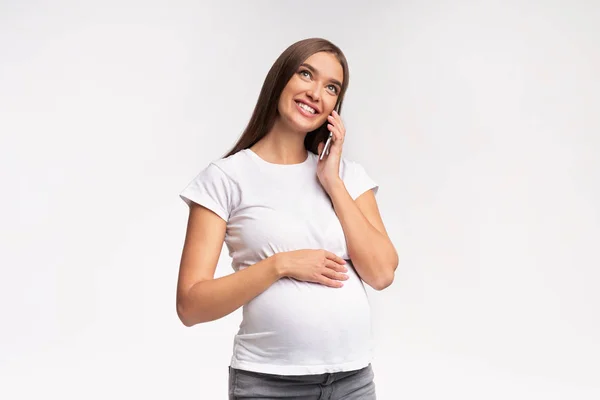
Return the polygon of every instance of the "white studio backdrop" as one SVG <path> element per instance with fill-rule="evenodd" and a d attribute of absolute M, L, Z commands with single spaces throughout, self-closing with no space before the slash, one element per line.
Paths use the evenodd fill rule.
<path fill-rule="evenodd" d="M 600 255 L 600 95 L 600 2 L 586 1 L 419 2 L 279 1 L 227 2 L 163 1 L 5 1 L 0 1 L 0 228 L 0 399 L 177 399 L 227 399 L 227 369 L 242 310 L 214 322 L 185 328 L 175 312 L 176 281 L 187 220 L 187 207 L 177 195 L 200 170 L 232 147 L 248 121 L 269 67 L 289 44 L 308 37 L 325 37 L 340 46 L 349 60 L 351 79 L 342 116 L 347 129 L 344 157 L 361 162 L 380 186 L 378 197 L 381 214 L 401 258 L 393 286 L 379 293 L 369 289 L 377 347 L 373 364 L 379 399 L 600 399 Z M 233 273 L 224 247 L 216 276 Z"/>

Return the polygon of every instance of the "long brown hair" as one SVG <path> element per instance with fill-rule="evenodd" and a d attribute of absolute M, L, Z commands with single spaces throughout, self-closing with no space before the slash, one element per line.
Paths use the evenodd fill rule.
<path fill-rule="evenodd" d="M 223 158 L 228 157 L 255 144 L 269 132 L 273 126 L 278 113 L 278 104 L 280 96 L 284 88 L 302 63 L 309 57 L 318 52 L 328 52 L 336 56 L 343 69 L 343 79 L 342 86 L 335 108 L 340 115 L 344 96 L 349 83 L 349 73 L 347 61 L 342 51 L 330 41 L 320 38 L 309 38 L 297 42 L 288 47 L 273 64 L 266 77 L 250 120 L 243 133 L 235 145 Z M 321 141 L 325 141 L 329 134 L 327 127 L 327 120 L 323 125 L 307 134 L 304 141 L 305 148 L 313 153 L 318 155 L 318 145 Z"/>

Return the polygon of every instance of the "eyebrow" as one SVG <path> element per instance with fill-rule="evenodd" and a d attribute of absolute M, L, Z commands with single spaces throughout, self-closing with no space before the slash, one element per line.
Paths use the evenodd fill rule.
<path fill-rule="evenodd" d="M 312 71 L 314 73 L 318 75 L 320 73 L 311 65 L 306 63 L 302 63 L 301 66 L 305 67 Z M 342 86 L 341 82 L 333 78 L 329 81 L 337 85 L 341 88 Z"/>

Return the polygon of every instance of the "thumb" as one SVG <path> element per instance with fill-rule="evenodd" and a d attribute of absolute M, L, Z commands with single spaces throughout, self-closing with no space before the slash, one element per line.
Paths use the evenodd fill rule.
<path fill-rule="evenodd" d="M 324 147 L 324 143 L 322 142 L 321 141 L 318 145 L 318 154 L 320 157 L 323 147 Z"/>

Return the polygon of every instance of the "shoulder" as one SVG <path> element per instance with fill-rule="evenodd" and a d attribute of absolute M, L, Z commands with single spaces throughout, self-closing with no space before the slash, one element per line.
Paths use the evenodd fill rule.
<path fill-rule="evenodd" d="M 233 182 L 237 184 L 242 173 L 247 167 L 248 160 L 242 149 L 234 154 L 224 158 L 215 159 L 210 162 L 207 168 L 212 170 L 216 174 L 223 175 Z"/>
<path fill-rule="evenodd" d="M 212 160 L 196 175 L 180 193 L 180 197 L 189 205 L 196 203 L 208 208 L 227 221 L 231 212 L 240 202 L 241 191 L 239 183 L 239 160 L 242 155 L 237 153 L 226 158 Z"/>
<path fill-rule="evenodd" d="M 359 169 L 361 168 L 361 166 L 359 162 L 353 159 L 347 158 L 343 156 L 342 156 L 340 164 L 340 173 L 345 179 L 345 177 L 349 177 Z"/>
<path fill-rule="evenodd" d="M 368 189 L 373 189 L 374 194 L 377 194 L 379 186 L 366 171 L 362 164 L 359 161 L 342 157 L 340 164 L 340 175 L 353 200 L 357 198 Z"/>

